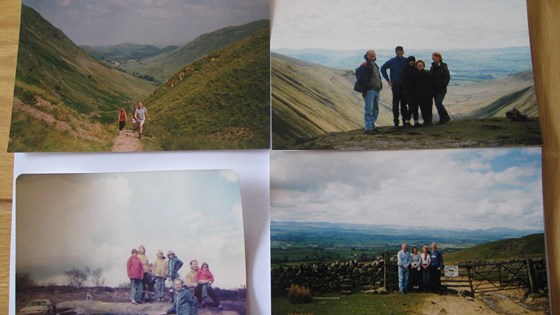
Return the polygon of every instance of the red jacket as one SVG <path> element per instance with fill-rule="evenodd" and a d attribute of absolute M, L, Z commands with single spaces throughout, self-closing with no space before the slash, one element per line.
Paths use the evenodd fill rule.
<path fill-rule="evenodd" d="M 142 279 L 144 274 L 142 262 L 137 256 L 132 255 L 128 260 L 127 263 L 127 273 L 129 278 L 132 279 Z"/>

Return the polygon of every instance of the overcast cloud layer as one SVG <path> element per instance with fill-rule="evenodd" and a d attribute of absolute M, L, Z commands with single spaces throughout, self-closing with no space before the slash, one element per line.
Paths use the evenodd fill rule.
<path fill-rule="evenodd" d="M 107 285 L 114 286 L 128 282 L 125 265 L 131 250 L 143 244 L 150 262 L 154 260 L 158 249 L 162 249 L 165 253 L 172 248 L 185 265 L 179 272 L 183 277 L 188 270 L 188 262 L 192 259 L 208 262 L 216 280 L 216 286 L 223 288 L 236 288 L 246 285 L 245 256 L 242 213 L 238 177 L 233 171 L 179 171 L 85 175 L 31 175 L 18 177 L 16 190 L 16 272 L 28 272 L 40 283 L 51 282 L 67 284 L 63 272 L 72 268 L 101 267 Z"/>
<path fill-rule="evenodd" d="M 410 48 L 439 50 L 448 49 L 463 49 L 490 48 L 520 46 L 529 46 L 528 26 L 525 0 L 420 0 L 416 1 L 396 0 L 392 1 L 380 0 L 353 0 L 349 1 L 329 0 L 273 0 L 273 23 L 271 43 L 271 49 L 288 48 L 298 49 L 306 48 L 353 49 L 373 48 L 378 49 L 394 48 L 397 44 Z"/>
<path fill-rule="evenodd" d="M 182 0 L 178 1 L 152 0 L 55 0 L 48 1 L 39 0 L 23 0 L 24 4 L 32 7 L 51 23 L 64 31 L 66 35 L 79 45 L 112 45 L 126 43 L 161 45 L 179 44 L 188 42 L 200 35 L 228 26 L 245 24 L 252 21 L 269 18 L 269 9 L 268 0 Z"/>
<path fill-rule="evenodd" d="M 543 217 L 541 171 L 541 148 L 520 149 L 446 150 L 371 152 L 285 152 L 271 151 L 271 219 L 285 221 L 338 222 L 362 224 L 387 224 L 436 226 L 449 229 L 461 228 L 470 229 L 503 227 L 507 228 L 543 230 Z"/>

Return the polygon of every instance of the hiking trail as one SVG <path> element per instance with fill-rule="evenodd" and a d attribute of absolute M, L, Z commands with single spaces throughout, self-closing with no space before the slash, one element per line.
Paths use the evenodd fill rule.
<path fill-rule="evenodd" d="M 117 135 L 113 140 L 113 144 L 111 152 L 139 152 L 143 151 L 143 147 L 141 141 L 138 137 L 137 133 L 130 130 L 123 129 L 122 132 Z"/>

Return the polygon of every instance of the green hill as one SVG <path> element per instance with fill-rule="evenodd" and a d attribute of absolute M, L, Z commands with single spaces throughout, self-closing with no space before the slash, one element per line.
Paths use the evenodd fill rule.
<path fill-rule="evenodd" d="M 464 261 L 489 260 L 525 259 L 526 258 L 540 258 L 545 256 L 545 251 L 544 234 L 533 234 L 518 238 L 514 238 L 501 240 L 478 245 L 472 247 L 464 250 L 445 254 L 444 257 L 446 264 L 453 264 Z"/>
<path fill-rule="evenodd" d="M 82 46 L 80 47 L 100 61 L 115 61 L 121 63 L 127 62 L 130 60 L 139 60 L 155 56 L 159 54 L 170 52 L 178 48 L 177 46 L 169 46 L 161 48 L 151 45 L 144 45 L 128 43 L 124 43 L 122 44 L 98 47 L 86 46 Z"/>
<path fill-rule="evenodd" d="M 184 46 L 177 49 L 160 54 L 150 58 L 136 61 L 131 61 L 125 64 L 120 65 L 119 68 L 129 73 L 137 73 L 154 77 L 156 81 L 161 82 L 165 81 L 185 65 L 189 64 L 210 53 L 219 50 L 232 44 L 242 39 L 253 35 L 257 32 L 269 28 L 270 20 L 259 20 L 243 25 L 226 27 L 210 33 L 204 34 L 198 37 Z"/>
<path fill-rule="evenodd" d="M 108 67 L 100 63 L 76 45 L 61 31 L 44 19 L 34 10 L 26 6 L 22 6 L 22 15 L 14 97 L 14 106 L 9 147 L 9 151 L 84 151 L 109 150 L 111 143 L 106 124 L 115 122 L 120 106 L 131 107 L 133 103 L 147 96 L 155 88 L 153 84 Z"/>
<path fill-rule="evenodd" d="M 228 47 L 210 54 L 188 65 L 184 66 L 153 93 L 144 103 L 149 112 L 150 122 L 146 129 L 146 134 L 155 138 L 163 150 L 220 149 L 269 148 L 269 124 L 270 120 L 269 91 L 270 82 L 269 29 L 264 29 L 249 37 L 239 41 Z"/>

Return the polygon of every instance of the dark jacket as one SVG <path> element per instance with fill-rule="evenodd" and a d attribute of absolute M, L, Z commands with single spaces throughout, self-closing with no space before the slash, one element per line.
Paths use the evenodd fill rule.
<path fill-rule="evenodd" d="M 171 307 L 167 310 L 167 314 L 188 315 L 197 315 L 197 303 L 196 299 L 192 293 L 190 289 L 185 286 L 183 286 L 180 291 L 176 291 L 175 301 Z"/>
<path fill-rule="evenodd" d="M 174 256 L 174 258 L 169 260 L 168 263 L 168 274 L 167 276 L 173 279 L 175 279 L 179 276 L 178 274 L 178 270 L 182 267 L 183 263 L 178 257 Z"/>
<path fill-rule="evenodd" d="M 450 75 L 448 67 L 446 63 L 441 62 L 439 66 L 434 63 L 432 63 L 430 70 L 430 74 L 432 75 L 434 82 L 435 94 L 443 93 L 447 93 L 447 87 L 449 83 L 450 79 Z"/>
<path fill-rule="evenodd" d="M 415 66 L 416 65 L 411 66 L 407 64 L 403 71 L 402 78 L 403 93 L 407 94 L 407 98 L 413 95 L 413 93 L 414 81 L 416 80 L 416 76 L 418 72 L 418 71 Z"/>
<path fill-rule="evenodd" d="M 417 70 L 414 76 L 413 86 L 412 91 L 413 99 L 419 103 L 423 103 L 430 102 L 434 94 L 434 83 L 433 78 L 430 73 L 426 70 L 419 71 Z"/>
<path fill-rule="evenodd" d="M 379 68 L 375 62 L 372 62 L 367 59 L 367 55 L 364 55 L 364 59 L 367 60 L 361 64 L 357 71 L 358 80 L 364 91 L 372 89 L 378 91 L 382 90 L 382 83 L 381 76 L 379 72 Z"/>
<path fill-rule="evenodd" d="M 438 250 L 434 250 L 436 251 L 431 251 L 430 255 L 431 257 L 431 268 L 439 268 L 443 269 L 444 265 L 443 257 L 440 251 Z"/>

